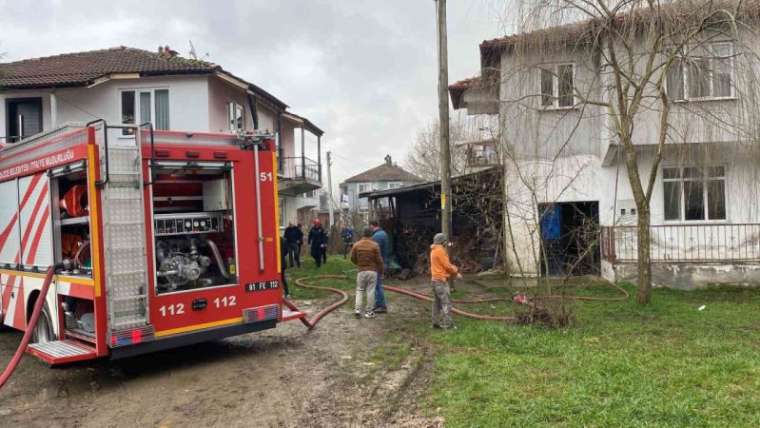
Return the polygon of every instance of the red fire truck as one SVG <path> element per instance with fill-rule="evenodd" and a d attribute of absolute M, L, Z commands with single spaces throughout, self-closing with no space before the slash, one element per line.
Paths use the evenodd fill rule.
<path fill-rule="evenodd" d="M 29 140 L 7 145 L 0 152 L 0 318 L 6 326 L 25 331 L 36 299 L 46 299 L 28 352 L 53 365 L 103 357 L 120 358 L 275 327 L 278 322 L 304 317 L 302 313 L 284 308 L 280 279 L 275 142 L 271 136 L 153 131 L 149 125 L 138 127 L 109 126 L 103 120 L 80 128 L 63 128 Z M 55 264 L 56 274 L 46 296 L 39 296 L 45 270 Z"/>

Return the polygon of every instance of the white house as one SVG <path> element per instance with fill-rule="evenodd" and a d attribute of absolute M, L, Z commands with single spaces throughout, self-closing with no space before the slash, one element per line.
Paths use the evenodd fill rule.
<path fill-rule="evenodd" d="M 506 243 L 512 273 L 525 275 L 579 273 L 596 273 L 612 280 L 635 279 L 637 254 L 637 212 L 612 117 L 606 107 L 582 101 L 579 95 L 603 101 L 611 100 L 611 74 L 602 54 L 587 40 L 589 21 L 484 41 L 480 46 L 481 76 L 452 84 L 449 91 L 455 108 L 466 108 L 469 114 L 497 114 L 500 122 L 500 146 L 505 148 Z M 659 285 L 688 288 L 714 283 L 755 283 L 760 281 L 760 189 L 757 135 L 749 135 L 758 119 L 756 75 L 760 65 L 756 51 L 757 39 L 751 30 L 740 30 L 739 35 L 711 34 L 703 39 L 699 52 L 695 50 L 671 67 L 666 79 L 671 115 L 669 135 L 657 173 L 650 206 L 654 282 Z M 637 114 L 634 137 L 642 180 L 647 180 L 658 145 L 659 111 L 653 108 Z M 632 40 L 633 49 L 641 49 L 641 40 Z"/>
<path fill-rule="evenodd" d="M 225 132 L 234 133 L 257 130 L 275 134 L 278 142 L 281 214 L 283 223 L 295 218 L 301 194 L 321 188 L 320 140 L 323 132 L 307 119 L 288 111 L 285 103 L 263 89 L 234 75 L 216 64 L 182 57 L 168 47 L 153 52 L 123 47 L 29 59 L 0 64 L 0 144 L 6 144 L 69 124 L 82 124 L 101 118 L 109 124 L 135 125 L 150 122 L 156 129 L 175 130 L 186 132 Z M 130 138 L 117 131 L 116 138 Z"/>
<path fill-rule="evenodd" d="M 369 210 L 368 199 L 360 195 L 366 193 L 381 190 L 393 189 L 423 182 L 423 180 L 393 163 L 391 156 L 387 155 L 384 160 L 383 164 L 348 178 L 340 184 L 341 196 L 341 200 L 346 206 L 350 213 L 358 213 L 366 218 Z"/>

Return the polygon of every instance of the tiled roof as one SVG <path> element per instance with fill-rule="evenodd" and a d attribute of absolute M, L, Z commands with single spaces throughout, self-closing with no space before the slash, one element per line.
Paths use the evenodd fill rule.
<path fill-rule="evenodd" d="M 80 86 L 92 83 L 95 79 L 115 73 L 139 73 L 143 75 L 192 74 L 206 74 L 222 70 L 219 66 L 208 62 L 161 54 L 144 50 L 121 46 L 115 48 L 57 55 L 46 57 L 30 59 L 7 63 L 0 63 L 0 89 L 17 89 Z"/>
<path fill-rule="evenodd" d="M 360 182 L 385 182 L 389 181 L 410 182 L 416 183 L 424 181 L 422 179 L 393 164 L 385 163 L 372 169 L 371 169 L 349 178 L 344 181 L 345 183 Z"/>
<path fill-rule="evenodd" d="M 640 26 L 642 30 L 648 31 L 648 26 L 656 24 L 661 25 L 667 18 L 671 18 L 667 23 L 678 27 L 693 21 L 696 25 L 726 25 L 731 18 L 743 23 L 760 21 L 760 0 L 708 0 L 692 1 L 678 1 L 658 3 L 655 7 L 641 6 L 630 7 L 618 13 L 612 25 L 629 26 Z M 526 50 L 566 44 L 590 43 L 597 42 L 597 36 L 608 24 L 603 13 L 592 18 L 566 24 L 553 26 L 484 41 L 480 45 L 481 61 L 519 46 Z M 664 31 L 675 31 L 672 28 Z"/>

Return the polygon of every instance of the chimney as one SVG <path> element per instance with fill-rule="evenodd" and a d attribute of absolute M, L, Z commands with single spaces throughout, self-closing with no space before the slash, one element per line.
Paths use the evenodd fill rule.
<path fill-rule="evenodd" d="M 178 55 L 178 52 L 171 49 L 169 45 L 164 45 L 166 46 L 159 46 L 158 49 L 158 53 L 160 57 L 169 59 L 174 57 Z"/>
<path fill-rule="evenodd" d="M 386 164 L 386 165 L 391 166 L 393 165 L 391 157 L 390 154 L 386 155 L 384 159 Z"/>

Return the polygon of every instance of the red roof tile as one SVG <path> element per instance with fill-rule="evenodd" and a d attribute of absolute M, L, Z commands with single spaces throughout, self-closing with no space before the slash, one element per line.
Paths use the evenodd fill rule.
<path fill-rule="evenodd" d="M 64 54 L 0 64 L 0 89 L 19 89 L 89 85 L 95 79 L 114 73 L 138 73 L 144 75 L 191 74 L 205 74 L 220 70 L 219 66 L 203 61 L 189 59 L 178 56 L 170 56 L 122 46 L 114 48 L 76 53 Z"/>

